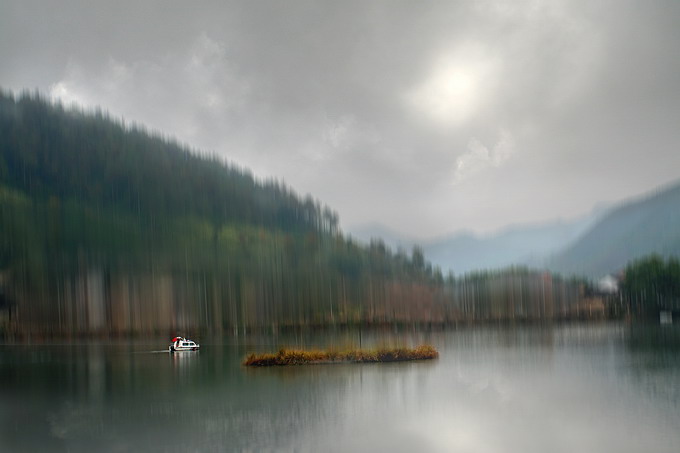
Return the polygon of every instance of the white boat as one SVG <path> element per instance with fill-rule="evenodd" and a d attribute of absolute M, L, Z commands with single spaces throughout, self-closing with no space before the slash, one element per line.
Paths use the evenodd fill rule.
<path fill-rule="evenodd" d="M 169 347 L 169 352 L 192 351 L 197 351 L 200 347 L 200 345 L 191 340 L 189 340 L 183 337 L 176 337 L 172 339 L 172 343 Z"/>

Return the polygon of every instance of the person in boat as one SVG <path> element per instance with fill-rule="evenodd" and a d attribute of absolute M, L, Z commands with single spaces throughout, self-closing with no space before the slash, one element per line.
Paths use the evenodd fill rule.
<path fill-rule="evenodd" d="M 184 339 L 181 337 L 176 337 L 172 339 L 173 343 L 173 349 L 176 349 L 178 346 L 179 348 L 180 342 Z"/>

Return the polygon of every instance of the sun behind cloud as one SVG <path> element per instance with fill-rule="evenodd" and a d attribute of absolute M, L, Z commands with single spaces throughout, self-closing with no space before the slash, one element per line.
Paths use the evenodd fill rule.
<path fill-rule="evenodd" d="M 407 94 L 407 101 L 419 111 L 435 122 L 442 125 L 460 125 L 475 115 L 489 94 L 495 65 L 493 59 L 488 58 L 478 46 L 464 46 L 452 55 L 444 54 L 438 58 L 423 81 Z"/>

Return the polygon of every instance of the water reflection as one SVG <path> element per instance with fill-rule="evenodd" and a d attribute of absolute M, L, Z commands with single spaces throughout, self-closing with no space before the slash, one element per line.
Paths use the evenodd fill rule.
<path fill-rule="evenodd" d="M 47 346 L 0 346 L 0 451 L 201 451 L 416 451 L 525 452 L 562 451 L 677 451 L 680 421 L 678 331 L 661 331 L 656 328 L 632 328 L 619 324 L 467 329 L 444 332 L 362 332 L 362 342 L 369 344 L 430 341 L 441 350 L 441 359 L 432 362 L 354 365 L 346 364 L 248 370 L 239 364 L 247 351 L 270 349 L 283 344 L 322 346 L 348 343 L 355 333 L 312 335 L 201 341 L 201 352 L 168 354 L 162 342 Z"/>
<path fill-rule="evenodd" d="M 637 325 L 630 329 L 625 343 L 630 352 L 624 364 L 629 371 L 622 375 L 631 380 L 631 384 L 648 394 L 655 400 L 665 402 L 671 409 L 680 407 L 680 386 L 676 385 L 670 386 L 666 384 L 669 380 L 680 384 L 680 368 L 678 364 L 680 360 L 680 328 L 676 326 L 663 326 Z"/>
<path fill-rule="evenodd" d="M 179 372 L 183 372 L 184 375 L 191 375 L 191 369 L 198 366 L 199 355 L 199 351 L 182 351 L 184 352 L 172 353 L 168 353 L 174 369 Z"/>

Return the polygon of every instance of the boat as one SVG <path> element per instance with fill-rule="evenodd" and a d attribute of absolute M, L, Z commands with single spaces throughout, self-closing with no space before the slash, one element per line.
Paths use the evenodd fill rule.
<path fill-rule="evenodd" d="M 200 347 L 200 345 L 196 343 L 192 340 L 189 340 L 183 337 L 179 337 L 172 338 L 172 343 L 169 347 L 169 350 L 172 354 L 173 352 L 188 351 L 197 351 Z"/>

